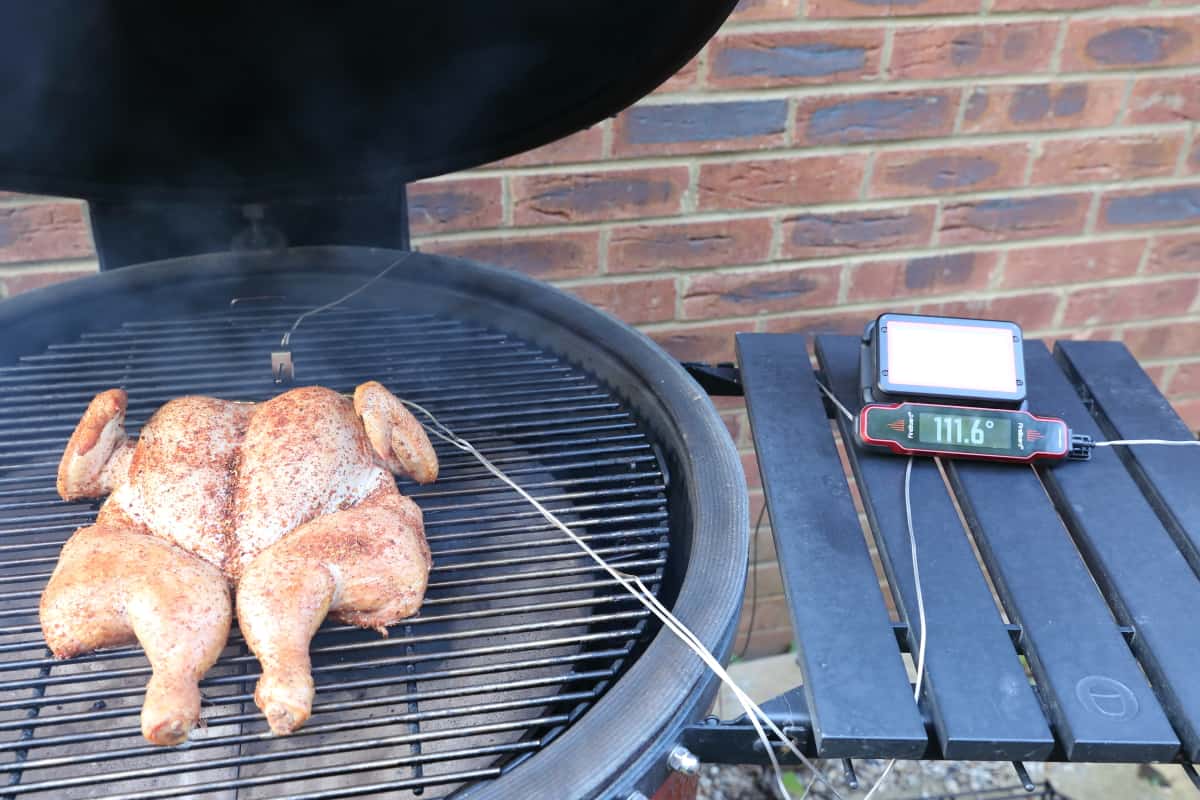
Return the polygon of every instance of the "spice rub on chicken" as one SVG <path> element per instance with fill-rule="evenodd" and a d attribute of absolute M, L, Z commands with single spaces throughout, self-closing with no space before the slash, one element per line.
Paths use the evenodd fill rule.
<path fill-rule="evenodd" d="M 309 718 L 314 694 L 309 655 L 310 640 L 327 615 L 349 624 L 381 631 L 416 612 L 423 601 L 431 561 L 419 508 L 399 492 L 391 473 L 407 474 L 423 484 L 437 479 L 438 460 L 422 426 L 379 382 L 360 384 L 351 399 L 323 387 L 299 387 L 258 405 L 201 397 L 180 397 L 163 405 L 144 426 L 136 444 L 125 436 L 126 393 L 116 388 L 95 396 L 71 437 L 59 467 L 57 489 L 65 501 L 108 496 L 93 525 L 77 530 L 65 545 L 40 602 L 40 621 L 46 641 L 56 658 L 70 658 L 101 648 L 141 643 L 153 668 L 140 718 L 144 737 L 156 745 L 180 744 L 200 720 L 199 680 L 218 658 L 228 639 L 235 597 L 239 627 L 263 667 L 254 698 L 276 734 L 292 733 Z"/>

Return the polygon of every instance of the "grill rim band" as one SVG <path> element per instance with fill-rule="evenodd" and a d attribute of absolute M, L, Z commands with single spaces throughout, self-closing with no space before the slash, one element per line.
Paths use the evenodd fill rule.
<path fill-rule="evenodd" d="M 418 253 L 384 282 L 417 283 L 461 297 L 462 313 L 522 335 L 593 373 L 622 397 L 665 446 L 671 461 L 671 529 L 690 529 L 690 536 L 672 538 L 673 563 L 686 565 L 672 610 L 722 661 L 729 656 L 744 590 L 749 541 L 748 490 L 741 462 L 727 430 L 705 392 L 674 359 L 642 332 L 554 287 L 524 275 L 462 259 Z M 665 757 L 684 726 L 703 716 L 717 689 L 716 679 L 673 633 L 659 630 L 638 658 L 600 700 L 549 744 L 508 773 L 465 789 L 460 795 L 471 800 L 536 796 L 568 787 L 572 798 L 626 793 L 636 786 L 654 787 L 665 774 Z M 130 321 L 131 292 L 160 292 L 166 287 L 212 292 L 199 284 L 235 285 L 240 280 L 286 279 L 306 273 L 339 278 L 369 278 L 397 257 L 399 251 L 356 247 L 311 247 L 276 253 L 220 253 L 151 262 L 40 289 L 0 302 L 0 361 L 9 362 L 87 329 Z M 87 315 L 71 314 L 73 308 L 88 308 Z"/>

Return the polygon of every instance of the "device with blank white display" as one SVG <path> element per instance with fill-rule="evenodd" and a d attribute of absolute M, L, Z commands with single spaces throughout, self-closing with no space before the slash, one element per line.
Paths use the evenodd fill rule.
<path fill-rule="evenodd" d="M 1021 328 L 1013 322 L 888 313 L 882 315 L 868 326 L 864 336 L 860 368 L 864 403 L 893 403 L 908 400 L 1001 408 L 1023 408 L 1026 396 Z"/>

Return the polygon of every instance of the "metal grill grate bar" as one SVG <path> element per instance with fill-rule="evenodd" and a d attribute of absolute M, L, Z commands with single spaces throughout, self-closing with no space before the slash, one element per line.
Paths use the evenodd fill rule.
<path fill-rule="evenodd" d="M 289 744 L 325 734 L 351 729 L 355 730 L 394 725 L 407 722 L 484 715 L 497 712 L 594 699 L 596 693 L 594 689 L 586 692 L 564 692 L 499 703 L 486 703 L 428 712 L 384 715 L 350 722 L 307 725 L 291 735 Z M 149 755 L 157 752 L 156 746 L 146 745 L 105 751 L 87 756 L 72 755 L 54 758 L 34 759 L 0 764 L 0 772 L 23 771 Z M 268 729 L 254 733 L 218 739 L 194 739 L 189 741 L 188 750 L 200 750 L 232 744 L 266 741 L 276 738 Z M 244 756 L 220 762 L 207 761 L 194 765 L 192 769 L 206 769 L 254 763 L 263 760 L 276 760 L 274 753 L 263 756 Z M 292 756 L 310 756 L 338 752 L 346 747 L 335 745 L 303 747 L 289 747 Z M 107 731 L 74 740 L 91 742 L 130 737 Z M 246 714 L 220 720 L 224 724 L 258 721 L 262 715 Z M 417 740 L 406 734 L 382 740 L 383 744 L 391 745 Z M 380 705 L 384 703 L 347 703 L 338 711 Z M 168 774 L 178 768 L 173 765 L 165 768 L 164 772 L 140 770 L 138 775 Z M 118 774 L 117 779 L 132 777 Z M 356 749 L 352 743 L 348 749 Z"/>
<path fill-rule="evenodd" d="M 484 755 L 504 755 L 536 751 L 543 745 L 542 739 L 531 741 L 431 754 L 423 757 L 404 757 L 367 761 L 341 767 L 298 770 L 269 776 L 210 783 L 203 790 L 210 791 L 259 786 L 331 776 L 338 776 L 373 770 L 390 769 L 415 764 L 474 758 Z M 193 791 L 174 788 L 122 796 L 122 800 L 148 800 L 152 798 L 165 798 L 182 796 Z M 486 774 L 492 777 L 497 770 L 486 770 Z M 431 785 L 428 781 L 422 785 Z"/>
<path fill-rule="evenodd" d="M 587 670 L 562 676 L 487 683 L 478 685 L 465 684 L 453 689 L 433 691 L 413 691 L 358 701 L 361 707 L 405 703 L 439 699 L 454 699 L 487 692 L 556 686 L 586 681 L 598 682 L 614 677 L 615 669 Z M 0 744 L 0 751 L 52 746 L 93 740 L 98 736 L 105 738 L 134 737 L 140 735 L 140 728 L 136 726 L 120 729 L 111 729 L 100 734 L 73 734 L 33 738 L 16 742 Z M 140 708 L 128 707 L 84 715 L 79 714 L 67 722 L 91 719 L 114 719 L 139 716 Z M 360 681 L 324 685 L 319 688 L 318 695 L 340 689 L 377 685 L 391 685 L 391 680 L 387 683 Z M 205 718 L 209 727 L 241 721 L 258 721 L 258 715 L 252 714 Z M 247 703 L 253 700 L 253 693 L 220 697 L 222 704 Z M 339 701 L 335 703 L 314 703 L 314 713 L 347 708 L 347 704 Z M 64 724 L 61 718 L 49 723 L 35 719 L 22 721 L 20 727 L 48 727 L 55 724 Z M 452 673 L 457 677 L 482 674 L 487 672 L 476 670 L 442 671 L 448 675 Z M 422 680 L 430 680 L 427 673 L 420 676 Z"/>
<path fill-rule="evenodd" d="M 595 661 L 614 661 L 629 654 L 629 646 L 622 649 L 603 649 L 566 657 L 524 659 L 504 663 L 505 671 L 533 670 L 544 667 Z M 0 730 L 22 729 L 67 724 L 87 720 L 99 720 L 127 714 L 136 715 L 140 713 L 140 706 L 127 709 L 96 710 L 85 713 L 69 714 L 0 723 Z M 53 700 L 37 697 L 3 706 L 4 710 L 37 708 L 54 703 L 64 705 L 83 700 L 104 700 L 141 695 L 143 687 L 76 695 L 60 695 Z M 384 678 L 319 683 L 317 687 L 318 698 L 323 693 L 396 685 L 396 678 L 390 675 Z M 455 669 L 423 671 L 419 676 L 422 681 L 435 681 L 491 674 L 496 668 L 490 665 L 485 667 L 471 667 Z M 222 703 L 248 702 L 253 699 L 252 691 L 239 694 L 223 695 L 219 698 Z M 252 681 L 258 675 L 246 675 L 233 682 L 228 680 L 218 683 L 213 678 L 202 682 L 202 687 Z M 573 682 L 581 672 L 567 673 L 564 682 Z M 493 687 L 481 687 L 476 691 L 462 690 L 467 694 L 477 694 Z"/>

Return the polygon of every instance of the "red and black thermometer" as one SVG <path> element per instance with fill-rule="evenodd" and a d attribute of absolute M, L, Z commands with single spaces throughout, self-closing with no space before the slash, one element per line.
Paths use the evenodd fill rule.
<path fill-rule="evenodd" d="M 861 446 L 889 451 L 897 454 L 953 457 L 1020 462 L 1063 459 L 1071 455 L 1072 437 L 1066 423 L 1059 419 L 1036 416 L 1026 411 L 1006 409 L 964 407 L 905 402 L 896 404 L 876 404 L 863 407 L 856 421 L 856 438 Z"/>
<path fill-rule="evenodd" d="M 1013 322 L 889 313 L 880 316 L 864 332 L 860 371 L 863 406 L 855 421 L 855 436 L 860 446 L 906 455 L 942 456 L 1022 463 L 1068 458 L 1085 459 L 1090 455 L 1090 439 L 1072 434 L 1063 420 L 1037 416 L 1024 410 L 1026 396 L 1022 330 Z"/>

